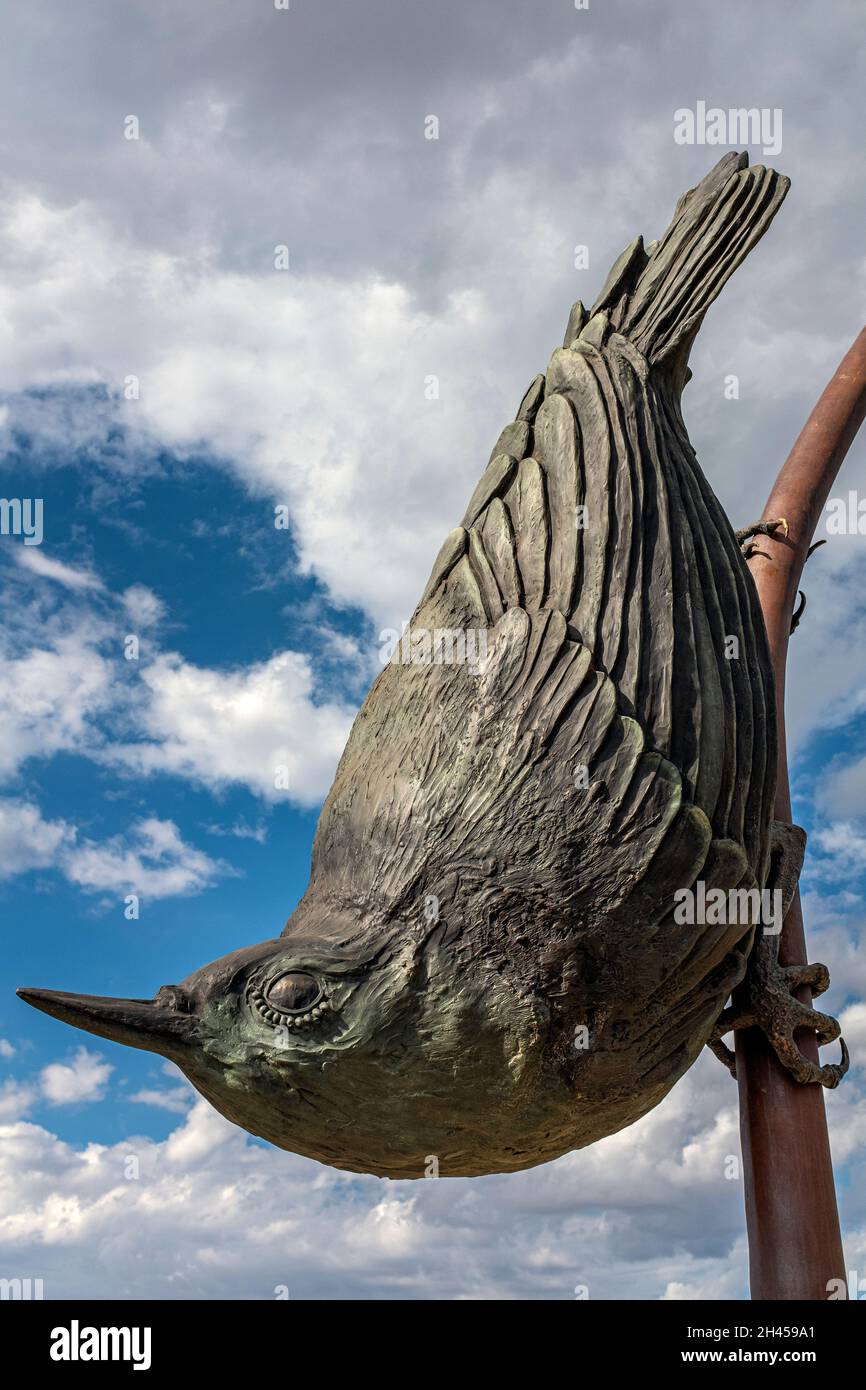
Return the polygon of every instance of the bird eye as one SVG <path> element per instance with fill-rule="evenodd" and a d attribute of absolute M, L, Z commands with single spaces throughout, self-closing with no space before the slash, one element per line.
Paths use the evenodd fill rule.
<path fill-rule="evenodd" d="M 316 977 L 305 971 L 289 971 L 276 978 L 267 988 L 261 983 L 253 982 L 249 992 L 249 1001 L 264 1022 L 274 1028 L 300 1029 L 316 1025 L 322 1016 L 330 1012 L 331 1004 L 327 988 L 322 986 Z"/>
<path fill-rule="evenodd" d="M 267 1002 L 274 1008 L 287 1013 L 302 1013 L 314 1007 L 321 997 L 322 991 L 318 981 L 311 974 L 296 971 L 284 974 L 275 981 L 267 991 Z"/>

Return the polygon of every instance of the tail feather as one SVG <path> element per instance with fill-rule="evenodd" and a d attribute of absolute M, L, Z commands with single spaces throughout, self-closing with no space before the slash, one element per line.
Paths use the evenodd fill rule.
<path fill-rule="evenodd" d="M 769 226 L 791 185 L 786 177 L 759 165 L 749 168 L 746 153 L 726 155 L 703 180 L 680 199 L 669 229 L 647 255 L 638 243 L 632 243 L 612 270 L 602 296 L 606 308 L 621 290 L 627 290 L 615 312 L 613 325 L 655 365 L 686 356 L 709 306 Z"/>

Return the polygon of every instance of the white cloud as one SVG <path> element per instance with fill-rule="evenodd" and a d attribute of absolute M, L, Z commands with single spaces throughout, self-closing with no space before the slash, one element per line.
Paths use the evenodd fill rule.
<path fill-rule="evenodd" d="M 840 1015 L 839 1019 L 843 1035 L 855 1061 L 855 1065 L 866 1066 L 866 1002 L 861 1001 L 846 1008 Z"/>
<path fill-rule="evenodd" d="M 4 797 L 0 802 L 0 878 L 9 878 L 36 868 L 45 868 L 55 864 L 61 851 L 74 841 L 74 829 L 62 821 L 46 822 L 35 804 Z"/>
<path fill-rule="evenodd" d="M 539 362 L 527 360 L 507 402 L 500 383 L 507 353 L 505 303 L 495 317 L 477 291 L 456 289 L 437 314 L 422 309 L 404 285 L 371 276 L 347 282 L 325 275 L 280 275 L 264 257 L 260 271 L 240 276 L 195 255 L 186 264 L 124 238 L 83 202 L 60 211 L 28 196 L 9 211 L 4 243 L 16 273 L 6 292 L 13 331 L 5 364 L 10 385 L 104 381 L 119 390 L 129 362 L 134 360 L 142 394 L 119 405 L 123 421 L 141 439 L 183 453 L 205 449 L 224 459 L 264 503 L 289 503 L 301 570 L 321 577 L 338 600 L 366 607 L 382 625 L 395 626 L 410 615 L 444 535 L 461 513 L 501 425 L 507 423 Z M 33 276 L 54 307 L 50 327 L 31 316 L 20 297 L 33 292 Z M 93 427 L 93 412 L 86 401 L 82 423 L 69 428 L 82 442 Z M 286 551 L 286 532 L 273 529 L 274 559 Z M 481 381 L 491 394 L 487 410 L 479 412 L 476 392 Z M 425 380 L 439 377 L 440 399 L 426 399 Z M 48 246 L 53 260 L 50 284 L 41 281 Z M 124 310 L 118 314 L 118 287 L 123 286 Z M 58 428 L 46 413 L 45 428 Z"/>
<path fill-rule="evenodd" d="M 834 903 L 832 898 L 823 898 L 813 890 L 804 894 L 803 905 L 808 935 L 809 959 L 824 962 L 830 970 L 831 986 L 827 996 L 822 996 L 818 1007 L 824 1011 L 834 1013 L 850 998 L 866 998 L 866 927 L 862 922 L 862 903 Z"/>
<path fill-rule="evenodd" d="M 54 868 L 86 892 L 113 892 L 122 897 L 132 893 L 153 899 L 199 892 L 212 884 L 219 876 L 232 872 L 228 866 L 185 842 L 173 821 L 150 817 L 135 822 L 128 831 L 99 842 L 80 835 L 76 827 L 64 821 L 46 821 L 35 804 L 9 797 L 0 799 L 0 876 L 12 877 L 36 868 Z"/>
<path fill-rule="evenodd" d="M 0 691 L 0 780 L 10 778 L 29 757 L 45 758 L 62 751 L 84 751 L 100 740 L 92 721 L 117 700 L 111 663 L 100 653 L 98 643 L 105 638 L 105 630 L 91 622 L 74 622 L 70 630 L 46 629 L 42 624 L 27 634 L 31 649 L 18 653 L 7 648 Z M 44 642 L 41 647 L 32 644 L 35 636 Z"/>
<path fill-rule="evenodd" d="M 11 1059 L 15 1054 L 15 1047 L 6 1039 L 0 1038 L 0 1057 L 7 1059 Z"/>
<path fill-rule="evenodd" d="M 7 1079 L 0 1087 L 0 1122 L 7 1123 L 16 1121 L 28 1113 L 38 1098 L 38 1090 L 31 1084 L 19 1082 L 13 1079 Z"/>
<path fill-rule="evenodd" d="M 265 661 L 227 670 L 196 666 L 175 652 L 160 652 L 134 665 L 123 660 L 122 628 L 78 602 L 46 613 L 39 607 L 18 606 L 16 623 L 0 635 L 7 658 L 0 687 L 0 782 L 14 777 L 29 758 L 47 758 L 60 751 L 71 751 L 142 777 L 162 771 L 219 790 L 237 784 L 270 801 L 286 799 L 310 806 L 325 795 L 354 717 L 354 709 L 342 700 L 323 697 L 310 658 L 301 652 L 279 651 Z M 17 827 L 8 803 L 0 828 L 9 848 L 9 863 L 23 863 L 28 854 L 33 868 L 50 861 L 66 827 L 31 824 L 34 811 L 22 812 L 31 819 Z M 140 631 L 159 623 L 166 612 L 161 600 L 143 585 L 133 585 L 122 594 L 123 613 Z M 230 833 L 240 838 L 265 839 L 266 829 L 237 823 Z M 357 652 L 352 643 L 345 653 L 355 671 Z"/>
<path fill-rule="evenodd" d="M 6 1129 L 0 1151 L 0 1242 L 22 1267 L 38 1268 L 45 1279 L 46 1296 L 208 1298 L 230 1297 L 273 1298 L 276 1285 L 287 1284 L 292 1298 L 573 1299 L 575 1285 L 588 1285 L 590 1299 L 746 1297 L 741 1181 L 725 1178 L 729 1152 L 738 1153 L 733 1082 L 707 1055 L 653 1114 L 618 1136 L 529 1173 L 478 1180 L 433 1180 L 399 1184 L 345 1175 L 252 1141 L 199 1099 L 164 1142 L 129 1137 L 77 1151 L 44 1129 L 24 1122 Z M 849 1079 L 827 1102 L 835 1125 L 841 1092 L 850 1086 L 851 1106 L 862 1105 L 862 1095 Z M 854 1230 L 864 1213 L 864 1195 L 854 1190 L 848 1199 Z M 138 1159 L 139 1178 L 128 1180 L 129 1155 Z M 833 1150 L 841 1152 L 836 1126 Z"/>
<path fill-rule="evenodd" d="M 266 843 L 268 836 L 267 826 L 262 822 L 252 826 L 242 819 L 235 820 L 231 826 L 225 826 L 215 822 L 205 823 L 202 827 L 207 833 L 218 837 L 224 837 L 229 836 L 243 840 L 248 839 L 260 844 Z"/>
<path fill-rule="evenodd" d="M 84 841 L 65 851 L 62 857 L 62 868 L 67 878 L 87 891 L 113 891 L 120 895 L 134 893 L 153 899 L 199 892 L 213 883 L 219 875 L 230 871 L 227 867 L 186 843 L 173 821 L 149 817 L 133 825 L 126 836 L 117 835 L 103 842 Z"/>
<path fill-rule="evenodd" d="M 354 709 L 341 699 L 324 697 L 309 655 L 281 650 L 264 661 L 225 670 L 194 665 L 175 652 L 159 652 L 149 660 L 132 663 L 123 660 L 123 628 L 110 618 L 112 595 L 104 595 L 97 606 L 80 598 L 50 610 L 21 601 L 0 637 L 0 646 L 7 656 L 0 685 L 0 781 L 12 779 L 27 760 L 71 751 L 140 776 L 161 772 L 192 780 L 213 790 L 241 784 L 268 801 L 286 800 L 315 805 L 326 793 L 354 717 Z M 133 585 L 121 595 L 123 614 L 140 632 L 159 623 L 165 615 L 164 603 L 144 585 Z M 43 827 L 31 843 L 34 868 L 51 856 L 52 844 L 42 845 L 45 835 L 63 836 L 65 829 Z M 17 860 L 23 857 L 27 846 L 11 843 L 14 835 L 28 839 L 31 827 L 16 831 L 8 816 L 0 826 Z M 356 673 L 358 650 L 352 642 L 337 654 L 350 662 L 352 678 Z M 262 840 L 266 832 L 237 823 L 231 834 Z"/>
<path fill-rule="evenodd" d="M 686 1278 L 682 1280 L 670 1280 L 662 1295 L 662 1301 L 708 1301 L 736 1299 L 743 1296 L 739 1266 L 747 1259 L 746 1237 L 742 1237 L 735 1246 L 735 1257 L 728 1268 L 719 1267 L 719 1261 L 691 1261 Z"/>
<path fill-rule="evenodd" d="M 41 549 L 19 547 L 15 552 L 19 565 L 40 577 L 49 579 L 78 592 L 103 589 L 102 583 L 98 576 L 86 569 L 77 568 L 52 558 L 45 554 Z"/>
<path fill-rule="evenodd" d="M 69 1061 L 49 1063 L 31 1080 L 23 1082 L 10 1078 L 0 1086 L 0 1121 L 7 1123 L 21 1119 L 42 1101 L 56 1106 L 102 1101 L 110 1074 L 115 1068 L 100 1055 L 80 1046 Z"/>
<path fill-rule="evenodd" d="M 813 832 L 812 840 L 828 857 L 828 861 L 812 861 L 810 871 L 821 876 L 837 876 L 841 870 L 857 873 L 866 870 L 866 833 L 849 822 L 835 822 Z"/>
<path fill-rule="evenodd" d="M 174 1089 L 145 1088 L 129 1096 L 129 1100 L 133 1103 L 151 1106 L 165 1110 L 171 1113 L 183 1114 L 187 1111 L 194 1097 L 192 1090 L 188 1087 L 179 1087 Z"/>
<path fill-rule="evenodd" d="M 5 232 L 9 334 L 4 366 L 11 387 L 104 382 L 117 394 L 133 361 L 140 384 L 139 400 L 117 400 L 120 417 L 147 453 L 161 446 L 182 454 L 206 451 L 225 462 L 263 504 L 289 503 L 300 569 L 321 578 L 338 601 L 363 607 L 379 626 L 396 626 L 411 613 L 443 537 L 458 519 L 502 425 L 510 419 L 532 374 L 544 368 L 576 292 L 591 300 L 608 267 L 602 258 L 586 284 L 570 275 L 575 207 L 565 188 L 552 184 L 539 199 L 537 173 L 526 166 L 497 169 L 468 193 L 460 186 L 460 236 L 447 280 L 452 289 L 429 307 L 409 281 L 368 267 L 274 271 L 268 246 L 246 253 L 243 273 L 221 261 L 216 249 L 194 237 L 185 257 L 142 240 L 86 200 L 58 208 L 26 192 L 10 205 Z M 762 410 L 788 409 L 797 384 L 813 392 L 816 352 L 828 372 L 845 346 L 844 335 L 809 336 L 811 354 L 803 353 L 804 324 L 769 325 L 766 281 L 773 266 L 762 247 L 761 267 L 747 266 L 712 319 L 723 331 L 706 330 L 705 390 L 693 386 L 685 407 L 712 451 L 715 435 L 743 441 L 744 448 L 727 447 L 719 486 L 736 506 L 744 505 L 743 485 L 758 498 L 776 470 L 751 441 Z M 638 228 L 626 222 L 634 188 L 605 179 L 602 194 L 581 206 L 582 235 L 614 256 Z M 85 441 L 95 428 L 93 405 L 84 401 L 79 422 L 60 427 L 48 408 L 28 425 Z M 514 99 L 513 83 L 491 85 L 484 114 L 468 112 L 464 140 Z M 733 356 L 752 403 L 730 410 L 716 387 Z M 801 250 L 774 229 L 777 256 L 795 276 Z M 524 79 L 523 101 L 554 77 L 546 61 Z M 490 227 L 504 221 L 508 230 L 498 238 L 496 263 L 490 261 Z M 286 533 L 273 531 L 274 558 L 286 549 Z M 661 196 L 641 169 L 644 198 Z M 439 399 L 427 399 L 425 382 L 438 378 Z M 51 315 L 33 315 L 34 298 L 51 305 Z"/>
<path fill-rule="evenodd" d="M 836 538 L 816 552 L 806 568 L 801 585 L 809 601 L 803 618 L 791 641 L 786 684 L 786 714 L 790 747 L 799 752 L 816 730 L 836 729 L 846 741 L 854 743 L 854 731 L 846 727 L 866 709 L 866 609 L 863 598 L 866 587 L 866 558 L 863 553 L 862 538 Z M 838 816 L 866 815 L 866 769 L 853 748 L 827 770 L 819 788 L 818 804 L 826 813 Z M 862 472 L 862 441 L 853 448 L 845 467 Z"/>
<path fill-rule="evenodd" d="M 244 784 L 269 801 L 287 796 L 312 805 L 326 793 L 354 716 L 346 705 L 332 701 L 316 702 L 312 666 L 307 656 L 285 650 L 261 663 L 230 672 L 194 666 L 176 654 L 161 654 L 141 669 L 141 679 L 149 694 L 138 710 L 141 731 L 149 741 L 113 745 L 105 756 L 137 773 L 170 772 L 216 789 L 231 784 Z M 277 786 L 279 770 L 285 768 L 288 791 Z"/>
<path fill-rule="evenodd" d="M 121 596 L 125 612 L 135 631 L 145 630 L 159 624 L 165 613 L 165 604 L 153 591 L 143 584 L 137 583 L 127 588 Z"/>
<path fill-rule="evenodd" d="M 866 819 L 866 757 L 853 758 L 849 753 L 835 760 L 820 781 L 817 797 L 818 804 L 826 813 Z M 863 690 L 857 692 L 862 698 Z"/>
<path fill-rule="evenodd" d="M 56 1062 L 48 1065 L 40 1072 L 39 1083 L 42 1096 L 53 1105 L 63 1105 L 102 1100 L 110 1074 L 114 1068 L 101 1055 L 89 1052 L 82 1045 L 69 1063 Z"/>
<path fill-rule="evenodd" d="M 423 1251 L 427 1236 L 422 1218 L 417 1210 L 417 1200 L 411 1197 L 402 1200 L 396 1197 L 385 1197 L 369 1209 L 347 1234 L 347 1243 L 351 1248 L 387 1257 L 417 1255 Z"/>

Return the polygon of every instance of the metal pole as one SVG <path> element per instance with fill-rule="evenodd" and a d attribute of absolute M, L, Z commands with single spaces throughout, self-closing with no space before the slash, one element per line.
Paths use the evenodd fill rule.
<path fill-rule="evenodd" d="M 735 1035 L 752 1299 L 827 1299 L 829 1280 L 846 1279 L 822 1087 L 796 1083 L 778 1061 L 761 1033 L 747 1029 Z M 779 767 L 775 809 L 777 819 L 792 820 L 784 718 L 785 677 L 790 622 L 811 540 L 842 462 L 866 413 L 866 334 L 863 330 L 841 363 L 810 416 L 779 475 L 764 510 L 763 520 L 787 519 L 789 535 L 760 538 L 760 552 L 749 561 L 762 605 L 775 672 L 779 736 Z M 780 942 L 780 959 L 783 964 L 804 963 L 807 958 L 801 906 L 798 893 L 786 918 Z M 818 1051 L 813 1033 L 798 1035 L 804 1054 L 817 1059 Z M 808 988 L 797 992 L 804 1002 L 812 1002 Z"/>

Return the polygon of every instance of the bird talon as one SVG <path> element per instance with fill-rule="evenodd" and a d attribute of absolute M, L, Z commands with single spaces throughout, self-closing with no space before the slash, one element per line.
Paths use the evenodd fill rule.
<path fill-rule="evenodd" d="M 735 531 L 736 538 L 742 542 L 758 535 L 772 537 L 781 527 L 783 536 L 787 539 L 789 532 L 789 526 L 786 518 L 782 517 L 771 521 L 758 521 Z"/>
<path fill-rule="evenodd" d="M 806 597 L 803 591 L 798 591 L 799 600 L 798 605 L 792 615 L 791 623 L 789 631 L 789 635 L 794 633 L 799 624 L 806 607 Z"/>
<path fill-rule="evenodd" d="M 830 981 L 828 968 L 818 961 L 784 966 L 778 961 L 779 937 L 758 927 L 759 934 L 749 955 L 745 977 L 736 990 L 732 1005 L 722 1010 L 707 1045 L 735 1076 L 734 1053 L 721 1040 L 730 1031 L 754 1027 L 763 1031 L 781 1064 L 801 1083 L 816 1083 L 835 1089 L 849 1068 L 849 1055 L 837 1020 L 816 1010 L 797 998 L 795 991 L 806 986 L 815 997 L 828 989 Z M 801 828 L 776 820 L 771 825 L 768 889 L 780 892 L 781 925 L 795 896 L 807 839 Z M 821 1065 L 804 1056 L 794 1037 L 797 1029 L 807 1029 L 814 1033 L 819 1047 L 838 1040 L 842 1050 L 841 1062 Z"/>
<path fill-rule="evenodd" d="M 745 995 L 739 1006 L 725 1008 L 707 1045 L 736 1077 L 735 1054 L 721 1041 L 724 1034 L 743 1028 L 758 1027 L 763 1031 L 781 1064 L 802 1084 L 820 1084 L 831 1089 L 836 1087 L 849 1069 L 850 1057 L 837 1019 L 813 1009 L 796 998 L 793 991 L 805 984 L 817 995 L 829 987 L 829 973 L 823 964 L 815 963 L 783 967 L 776 960 L 777 939 L 764 937 L 750 959 L 748 972 L 743 987 Z M 814 1033 L 820 1047 L 839 1040 L 842 1054 L 839 1063 L 819 1064 L 806 1057 L 796 1042 L 795 1033 L 799 1029 L 808 1029 Z"/>
<path fill-rule="evenodd" d="M 830 981 L 829 971 L 826 966 L 819 962 L 780 967 L 784 974 L 788 987 L 792 991 L 804 985 L 809 987 L 814 998 L 828 990 Z"/>
<path fill-rule="evenodd" d="M 780 529 L 783 537 L 788 538 L 789 528 L 787 519 L 782 517 L 771 521 L 760 521 L 735 531 L 735 535 L 741 546 L 741 550 L 745 559 L 750 559 L 755 554 L 765 554 L 752 545 L 745 544 L 757 536 L 764 536 L 773 537 Z"/>

